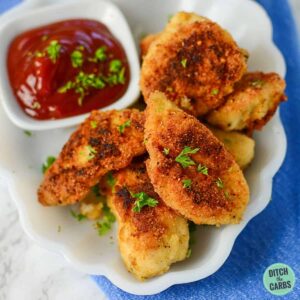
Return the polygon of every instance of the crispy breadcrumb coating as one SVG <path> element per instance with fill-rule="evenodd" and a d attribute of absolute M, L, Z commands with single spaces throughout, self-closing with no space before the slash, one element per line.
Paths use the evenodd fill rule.
<path fill-rule="evenodd" d="M 188 219 L 197 224 L 219 225 L 233 223 L 239 223 L 249 199 L 249 189 L 242 172 L 233 157 L 210 131 L 207 127 L 200 123 L 197 119 L 181 110 L 166 98 L 164 94 L 156 91 L 148 100 L 148 106 L 146 112 L 145 133 L 146 147 L 150 157 L 147 166 L 148 173 L 155 190 L 165 203 Z"/>
<path fill-rule="evenodd" d="M 57 159 L 47 171 L 41 184 L 38 191 L 38 199 L 40 203 L 47 206 L 60 205 L 67 205 L 75 203 L 83 199 L 104 174 L 111 170 L 117 170 L 129 165 L 133 157 L 143 154 L 145 151 L 145 147 L 143 143 L 144 131 L 144 114 L 136 110 L 128 109 L 121 111 L 93 111 L 90 115 L 71 136 L 67 143 L 66 143 Z"/>
<path fill-rule="evenodd" d="M 250 134 L 255 129 L 261 129 L 269 120 L 272 117 L 281 101 L 285 100 L 284 90 L 286 85 L 284 80 L 276 73 L 251 72 L 244 75 L 241 81 L 240 81 L 235 85 L 233 93 L 227 96 L 226 101 L 223 105 L 210 113 L 206 118 L 209 123 L 226 131 L 235 130 L 245 130 Z"/>
<path fill-rule="evenodd" d="M 183 260 L 187 257 L 189 238 L 188 222 L 182 217 L 164 204 L 160 197 L 155 193 L 153 187 L 147 174 L 144 162 L 141 162 L 132 164 L 128 167 L 114 173 L 115 184 L 113 190 L 109 195 L 108 199 L 108 203 L 113 212 L 116 216 L 118 221 L 118 240 L 121 255 L 128 270 L 135 275 L 138 279 L 142 280 L 165 273 L 173 263 Z M 150 197 L 158 201 L 155 207 L 144 206 L 140 212 L 134 212 L 133 207 L 136 200 L 133 195 L 144 192 Z"/>
<path fill-rule="evenodd" d="M 224 100 L 224 96 L 232 92 L 234 83 L 240 80 L 246 69 L 246 57 L 244 51 L 239 48 L 229 33 L 223 29 L 217 24 L 203 17 L 198 16 L 192 13 L 179 12 L 170 21 L 163 32 L 152 42 L 147 54 L 144 58 L 142 66 L 140 84 L 142 92 L 146 102 L 152 92 L 157 90 L 166 93 L 169 99 L 188 112 L 195 115 L 202 115 L 221 105 Z"/>

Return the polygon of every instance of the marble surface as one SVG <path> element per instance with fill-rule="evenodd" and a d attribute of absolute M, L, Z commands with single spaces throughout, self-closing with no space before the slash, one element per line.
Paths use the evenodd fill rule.
<path fill-rule="evenodd" d="M 95 299 L 100 300 L 105 299 L 105 296 L 88 275 L 76 271 L 65 262 L 63 258 L 41 248 L 26 236 L 20 225 L 17 212 L 14 204 L 11 200 L 5 187 L 0 179 L 0 300 L 14 300 L 18 299 L 43 300 L 74 300 Z M 298 23 L 299 32 L 300 30 L 300 0 L 291 0 Z"/>
<path fill-rule="evenodd" d="M 26 236 L 19 223 L 18 216 L 14 203 L 11 200 L 6 189 L 0 179 L 0 300 L 19 300 L 23 299 L 38 300 L 74 300 L 95 299 L 100 300 L 105 299 L 104 295 L 88 275 L 77 272 L 65 262 L 63 258 L 59 256 L 41 248 Z"/>

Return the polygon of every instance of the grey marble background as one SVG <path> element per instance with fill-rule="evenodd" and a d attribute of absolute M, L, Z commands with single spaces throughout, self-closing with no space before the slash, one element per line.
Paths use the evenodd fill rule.
<path fill-rule="evenodd" d="M 74 270 L 65 262 L 63 258 L 41 248 L 28 238 L 23 231 L 19 223 L 18 215 L 15 207 L 8 194 L 6 189 L 0 181 L 0 300 L 83 300 L 87 299 L 100 300 L 106 298 L 93 281 L 86 275 Z M 294 10 L 295 16 L 298 22 L 298 27 L 300 32 L 300 0 L 290 0 Z"/>

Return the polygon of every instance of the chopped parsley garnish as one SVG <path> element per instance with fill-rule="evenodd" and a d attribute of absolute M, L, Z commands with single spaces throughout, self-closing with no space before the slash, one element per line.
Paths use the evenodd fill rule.
<path fill-rule="evenodd" d="M 197 168 L 197 172 L 201 173 L 205 175 L 208 175 L 208 168 L 204 165 L 199 164 Z"/>
<path fill-rule="evenodd" d="M 59 54 L 61 47 L 57 40 L 52 40 L 49 45 L 46 49 L 46 51 L 49 57 L 53 63 L 56 63 L 58 56 L 59 58 Z"/>
<path fill-rule="evenodd" d="M 80 213 L 78 214 L 71 209 L 70 212 L 72 216 L 73 217 L 78 221 L 80 222 L 81 221 L 87 218 L 86 217 L 86 216 Z"/>
<path fill-rule="evenodd" d="M 116 182 L 115 178 L 113 176 L 112 172 L 108 172 L 106 176 L 106 180 L 108 185 L 113 188 Z"/>
<path fill-rule="evenodd" d="M 108 233 L 116 219 L 112 212 L 110 211 L 109 207 L 105 206 L 103 208 L 103 212 L 104 216 L 102 220 L 97 222 L 96 225 L 98 232 L 99 235 L 102 236 Z"/>
<path fill-rule="evenodd" d="M 81 71 L 80 71 L 76 77 L 74 82 L 72 81 L 68 81 L 65 85 L 58 89 L 59 94 L 60 93 L 64 93 L 68 91 L 69 90 L 74 89 L 75 93 L 79 94 L 78 103 L 81 107 L 84 98 L 89 88 L 102 89 L 106 86 L 106 85 L 103 79 L 99 77 L 92 73 L 91 74 L 87 74 Z"/>
<path fill-rule="evenodd" d="M 96 197 L 100 197 L 101 195 L 100 189 L 99 186 L 100 185 L 96 185 L 92 187 L 91 190 L 93 192 Z"/>
<path fill-rule="evenodd" d="M 116 59 L 115 59 L 111 61 L 109 65 L 109 71 L 112 73 L 117 73 L 121 71 L 122 66 L 122 62 L 120 60 Z"/>
<path fill-rule="evenodd" d="M 106 52 L 106 48 L 107 47 L 103 46 L 99 48 L 95 51 L 94 61 L 96 62 L 99 61 L 105 61 L 107 57 Z"/>
<path fill-rule="evenodd" d="M 125 69 L 124 66 L 118 74 L 118 83 L 123 84 L 125 84 Z"/>
<path fill-rule="evenodd" d="M 219 89 L 212 89 L 211 94 L 211 95 L 215 95 L 214 96 L 219 94 Z"/>
<path fill-rule="evenodd" d="M 29 137 L 33 136 L 32 135 L 32 132 L 27 130 L 22 131 L 25 132 L 23 133 Z"/>
<path fill-rule="evenodd" d="M 186 58 L 181 60 L 181 65 L 184 67 L 182 68 L 186 68 L 187 63 L 187 59 Z"/>
<path fill-rule="evenodd" d="M 71 54 L 71 58 L 72 66 L 75 68 L 81 67 L 83 63 L 83 56 L 82 52 L 78 51 L 79 50 L 74 50 Z"/>
<path fill-rule="evenodd" d="M 224 185 L 220 177 L 216 180 L 216 184 L 219 189 L 223 189 L 224 187 Z"/>
<path fill-rule="evenodd" d="M 229 199 L 229 192 L 228 191 L 224 191 L 224 195 L 226 199 Z"/>
<path fill-rule="evenodd" d="M 169 148 L 164 148 L 163 150 L 163 154 L 165 154 L 167 156 L 169 154 L 170 150 Z"/>
<path fill-rule="evenodd" d="M 66 93 L 66 92 L 74 87 L 74 85 L 72 81 L 68 81 L 66 84 L 58 89 L 58 93 Z"/>
<path fill-rule="evenodd" d="M 265 81 L 261 80 L 257 79 L 259 80 L 253 80 L 251 83 L 251 85 L 257 88 L 261 88 L 264 84 L 264 82 Z"/>
<path fill-rule="evenodd" d="M 55 161 L 57 159 L 53 156 L 48 156 L 46 160 L 47 161 L 43 163 L 42 167 L 42 171 L 44 174 Z"/>
<path fill-rule="evenodd" d="M 93 147 L 91 145 L 87 145 L 86 148 L 88 152 L 88 158 L 86 159 L 90 160 L 94 158 L 95 156 L 96 153 L 97 155 L 97 150 Z"/>
<path fill-rule="evenodd" d="M 183 150 L 181 152 L 175 159 L 176 162 L 180 163 L 183 168 L 187 168 L 188 167 L 197 164 L 187 155 L 196 153 L 201 149 L 199 148 L 192 149 L 191 147 L 187 146 L 185 146 Z"/>
<path fill-rule="evenodd" d="M 125 130 L 125 128 L 130 127 L 131 123 L 131 120 L 130 119 L 126 121 L 122 124 L 117 127 L 120 134 L 123 134 Z"/>
<path fill-rule="evenodd" d="M 183 188 L 190 188 L 192 184 L 192 180 L 190 179 L 186 179 L 182 181 L 183 183 Z"/>
<path fill-rule="evenodd" d="M 133 212 L 141 212 L 141 210 L 144 206 L 155 207 L 158 203 L 158 201 L 153 198 L 152 198 L 144 192 L 142 192 L 135 194 L 131 194 L 131 196 L 138 200 L 136 200 L 132 209 Z"/>
<path fill-rule="evenodd" d="M 92 129 L 98 128 L 97 127 L 98 123 L 96 121 L 92 120 L 90 123 Z"/>

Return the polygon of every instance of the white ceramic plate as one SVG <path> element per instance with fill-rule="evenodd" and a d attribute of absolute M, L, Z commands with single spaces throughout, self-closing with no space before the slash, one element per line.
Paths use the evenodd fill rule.
<path fill-rule="evenodd" d="M 278 112 L 263 130 L 255 134 L 256 146 L 256 155 L 253 163 L 246 173 L 251 192 L 251 200 L 246 210 L 243 221 L 238 225 L 231 225 L 218 228 L 204 226 L 198 228 L 192 257 L 181 263 L 176 264 L 165 274 L 142 283 L 138 281 L 126 271 L 117 248 L 114 227 L 114 243 L 111 245 L 110 234 L 99 238 L 89 222 L 78 222 L 70 217 L 69 208 L 45 208 L 38 204 L 36 197 L 36 190 L 42 178 L 41 165 L 48 155 L 57 155 L 71 133 L 71 128 L 34 133 L 32 137 L 28 137 L 9 121 L 1 108 L 0 113 L 0 158 L 1 174 L 6 178 L 11 196 L 16 202 L 24 229 L 32 238 L 42 246 L 62 254 L 71 265 L 85 273 L 104 275 L 121 289 L 134 294 L 152 294 L 157 293 L 175 284 L 194 281 L 207 277 L 219 269 L 229 255 L 236 238 L 250 220 L 265 208 L 271 198 L 272 178 L 282 164 L 286 150 L 286 138 Z M 273 43 L 271 24 L 265 12 L 254 1 L 244 0 L 150 0 L 115 0 L 125 15 L 137 39 L 143 33 L 159 31 L 166 23 L 168 15 L 180 10 L 192 11 L 206 16 L 216 21 L 231 32 L 241 47 L 248 49 L 250 53 L 249 69 L 253 70 L 274 71 L 285 76 L 285 65 L 282 56 Z M 33 0 L 18 9 L 19 13 L 33 5 L 42 4 L 37 0 Z M 57 231 L 59 225 L 62 232 Z"/>

